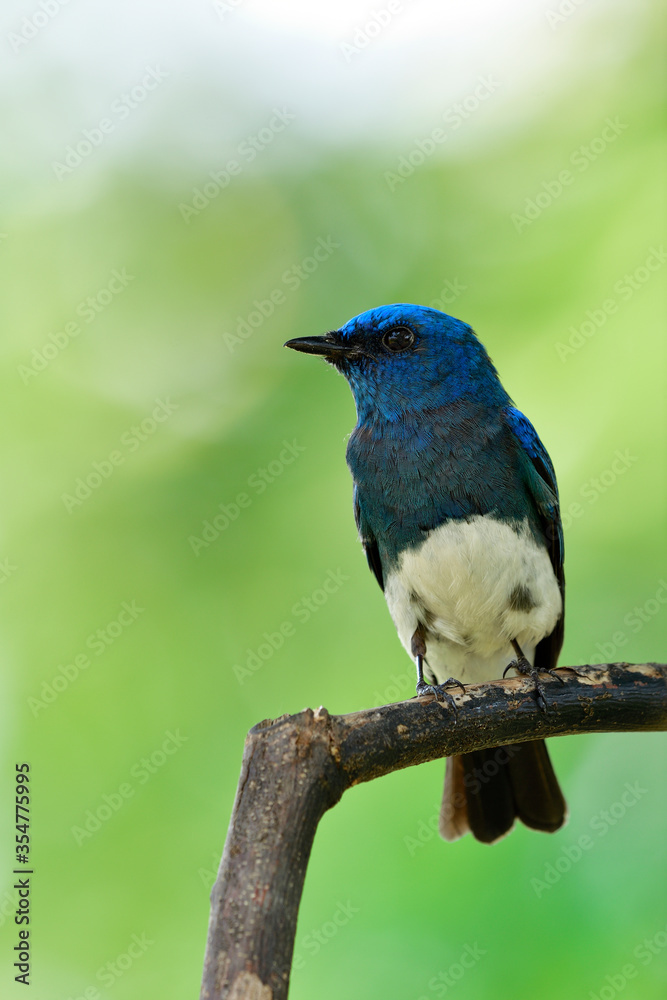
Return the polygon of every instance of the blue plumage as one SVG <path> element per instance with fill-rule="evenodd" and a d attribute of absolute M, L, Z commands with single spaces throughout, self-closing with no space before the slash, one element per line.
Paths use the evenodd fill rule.
<path fill-rule="evenodd" d="M 302 338 L 288 342 L 294 349 L 323 356 L 346 377 L 354 394 L 358 420 L 347 447 L 347 460 L 353 477 L 355 518 L 368 561 L 384 592 L 401 640 L 418 665 L 418 693 L 434 692 L 441 698 L 448 683 L 484 681 L 500 676 L 508 665 L 534 676 L 540 704 L 545 700 L 537 672 L 555 668 L 563 634 L 563 541 L 553 464 L 533 427 L 508 396 L 486 351 L 469 326 L 436 310 L 417 305 L 397 304 L 369 310 L 324 337 Z M 525 745 L 501 771 L 492 792 L 460 795 L 466 806 L 441 822 L 441 831 L 449 840 L 470 828 L 479 840 L 494 841 L 511 827 L 515 816 L 538 829 L 555 829 L 563 823 L 565 806 L 542 743 Z M 450 801 L 455 795 L 471 762 L 466 754 L 448 773 Z M 528 807 L 516 787 L 521 769 L 538 788 Z M 423 669 L 427 669 L 437 686 L 424 682 Z"/>

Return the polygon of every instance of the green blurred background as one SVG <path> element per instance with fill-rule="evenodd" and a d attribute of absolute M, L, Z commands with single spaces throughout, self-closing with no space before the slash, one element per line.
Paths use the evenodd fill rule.
<path fill-rule="evenodd" d="M 0 225 L 2 339 L 2 774 L 1 996 L 25 995 L 13 981 L 12 803 L 14 762 L 30 761 L 33 797 L 32 995 L 40 1000 L 198 996 L 212 884 L 233 802 L 246 730 L 259 720 L 321 704 L 338 714 L 413 695 L 414 676 L 355 536 L 344 448 L 355 418 L 351 394 L 330 368 L 282 349 L 286 338 L 323 332 L 371 306 L 400 300 L 437 305 L 474 325 L 517 403 L 532 418 L 555 462 L 566 520 L 567 624 L 562 662 L 664 659 L 666 630 L 664 249 L 658 4 L 490 2 L 400 4 L 380 30 L 384 5 L 246 2 L 66 5 L 8 3 L 2 13 L 5 147 Z M 660 733 L 557 739 L 550 748 L 570 804 L 571 822 L 552 838 L 520 828 L 492 850 L 466 839 L 448 846 L 432 833 L 441 791 L 443 762 L 410 769 L 353 790 L 320 824 L 298 921 L 292 998 L 464 998 L 665 997 L 667 959 L 665 738 Z M 341 583 L 324 603 L 317 592 L 331 572 Z M 266 645 L 286 622 L 289 638 Z"/>

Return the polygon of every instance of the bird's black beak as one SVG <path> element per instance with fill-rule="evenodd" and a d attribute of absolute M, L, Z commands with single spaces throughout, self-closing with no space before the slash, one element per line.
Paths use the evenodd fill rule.
<path fill-rule="evenodd" d="M 333 362 L 344 357 L 349 356 L 350 352 L 350 347 L 342 344 L 335 340 L 330 335 L 324 336 L 297 338 L 287 341 L 284 346 L 303 353 L 318 355 L 323 357 Z"/>

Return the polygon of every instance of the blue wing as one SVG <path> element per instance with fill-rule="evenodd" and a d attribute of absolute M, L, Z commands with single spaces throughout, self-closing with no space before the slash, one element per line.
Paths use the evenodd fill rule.
<path fill-rule="evenodd" d="M 553 465 L 545 448 L 530 421 L 515 406 L 508 406 L 504 412 L 506 423 L 520 446 L 525 457 L 524 468 L 527 486 L 537 509 L 551 561 L 563 599 L 565 590 L 564 567 L 564 543 L 557 484 Z M 552 634 L 541 641 L 536 648 L 535 665 L 539 669 L 555 667 L 563 640 L 564 612 Z"/>

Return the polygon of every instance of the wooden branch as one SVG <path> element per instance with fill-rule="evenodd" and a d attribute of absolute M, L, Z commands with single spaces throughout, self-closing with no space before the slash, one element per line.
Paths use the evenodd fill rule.
<path fill-rule="evenodd" d="M 667 664 L 615 664 L 560 669 L 564 683 L 545 677 L 549 711 L 538 710 L 531 680 L 515 678 L 467 688 L 465 694 L 452 689 L 458 713 L 429 696 L 342 716 L 330 716 L 324 707 L 260 723 L 248 732 L 238 789 L 219 873 L 211 897 L 212 904 L 201 996 L 205 1000 L 286 1000 L 298 910 L 309 856 L 319 820 L 350 786 L 416 764 L 477 749 L 575 733 L 667 730 Z"/>

